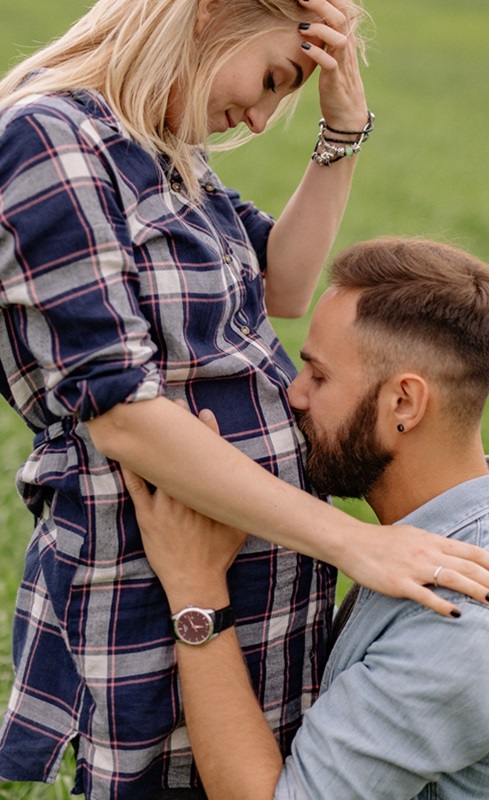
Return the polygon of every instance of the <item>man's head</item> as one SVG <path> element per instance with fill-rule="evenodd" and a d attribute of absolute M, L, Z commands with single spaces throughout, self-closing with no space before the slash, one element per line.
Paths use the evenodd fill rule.
<path fill-rule="evenodd" d="M 351 497 L 366 496 L 399 454 L 402 437 L 423 437 L 426 445 L 437 432 L 460 442 L 477 428 L 489 389 L 489 266 L 458 249 L 425 240 L 377 239 L 348 248 L 335 258 L 330 269 L 331 287 L 319 300 L 302 354 L 305 366 L 288 391 L 291 403 L 300 413 L 299 423 L 310 443 L 308 466 L 311 480 L 321 492 Z"/>

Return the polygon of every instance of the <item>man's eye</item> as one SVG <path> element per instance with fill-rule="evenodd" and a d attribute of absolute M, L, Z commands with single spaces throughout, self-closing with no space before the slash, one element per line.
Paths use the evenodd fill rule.
<path fill-rule="evenodd" d="M 313 374 L 311 377 L 312 382 L 318 384 L 322 383 L 324 379 L 323 376 Z"/>
<path fill-rule="evenodd" d="M 276 91 L 276 85 L 273 73 L 269 72 L 266 76 L 265 81 L 265 88 L 275 93 Z"/>

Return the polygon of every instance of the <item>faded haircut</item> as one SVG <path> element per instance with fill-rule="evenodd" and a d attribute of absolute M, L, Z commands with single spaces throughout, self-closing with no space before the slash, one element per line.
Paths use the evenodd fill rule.
<path fill-rule="evenodd" d="M 463 432 L 478 424 L 489 392 L 489 266 L 477 258 L 456 247 L 416 238 L 381 238 L 354 245 L 338 254 L 331 263 L 329 274 L 331 283 L 339 289 L 360 289 L 355 326 L 358 336 L 358 343 L 373 379 L 382 380 L 400 369 L 412 369 L 438 385 L 444 410 Z"/>

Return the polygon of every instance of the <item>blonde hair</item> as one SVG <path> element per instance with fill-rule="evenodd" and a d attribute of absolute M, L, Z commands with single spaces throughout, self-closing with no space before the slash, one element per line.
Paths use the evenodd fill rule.
<path fill-rule="evenodd" d="M 154 156 L 163 151 L 181 175 L 192 195 L 198 195 L 198 185 L 193 166 L 193 147 L 189 141 L 205 143 L 208 133 L 207 106 L 213 78 L 222 65 L 249 41 L 281 23 L 303 21 L 306 13 L 296 0 L 219 0 L 213 4 L 210 20 L 199 38 L 195 34 L 199 0 L 98 0 L 91 9 L 62 36 L 19 64 L 0 83 L 0 110 L 34 93 L 49 93 L 84 88 L 100 92 L 131 137 Z M 185 105 L 180 111 L 179 135 L 172 134 L 166 123 L 171 89 L 182 86 Z M 344 0 L 353 23 L 360 10 L 356 3 Z"/>

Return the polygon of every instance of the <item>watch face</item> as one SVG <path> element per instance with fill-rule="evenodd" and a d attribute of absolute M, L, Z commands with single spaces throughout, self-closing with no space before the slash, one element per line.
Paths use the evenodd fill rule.
<path fill-rule="evenodd" d="M 174 624 L 176 636 L 189 645 L 197 645 L 205 643 L 211 636 L 213 632 L 213 624 L 211 618 L 198 609 L 186 609 L 180 613 Z"/>

